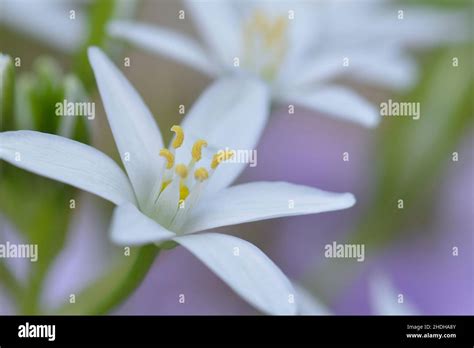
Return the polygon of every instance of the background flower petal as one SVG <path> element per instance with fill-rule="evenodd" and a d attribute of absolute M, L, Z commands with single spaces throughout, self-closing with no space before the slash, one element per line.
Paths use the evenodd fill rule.
<path fill-rule="evenodd" d="M 233 58 L 240 55 L 241 39 L 240 24 L 237 14 L 230 1 L 210 1 L 202 2 L 191 0 L 186 0 L 185 3 L 191 14 L 192 19 L 195 23 L 203 39 L 211 50 L 216 53 L 217 57 L 224 66 L 231 66 Z"/>
<path fill-rule="evenodd" d="M 345 87 L 331 86 L 312 90 L 305 90 L 296 91 L 287 96 L 286 100 L 291 103 L 295 103 L 314 110 L 326 113 L 336 118 L 352 121 L 368 127 L 375 127 L 381 119 L 376 108 L 363 98 Z"/>
<path fill-rule="evenodd" d="M 151 52 L 158 53 L 182 63 L 195 68 L 211 76 L 215 75 L 218 69 L 204 50 L 196 41 L 184 35 L 161 27 L 128 21 L 115 21 L 109 24 L 108 31 L 111 36 L 125 40 Z"/>

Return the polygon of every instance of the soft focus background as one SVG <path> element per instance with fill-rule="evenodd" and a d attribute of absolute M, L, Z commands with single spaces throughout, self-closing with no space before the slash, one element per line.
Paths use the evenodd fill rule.
<path fill-rule="evenodd" d="M 421 117 L 418 121 L 401 117 L 384 118 L 378 128 L 370 129 L 329 118 L 301 108 L 290 116 L 284 107 L 276 107 L 258 147 L 258 165 L 245 171 L 238 181 L 265 180 L 282 180 L 339 192 L 352 192 L 357 198 L 356 206 L 348 210 L 239 225 L 224 229 L 257 245 L 293 280 L 302 285 L 334 314 L 379 314 L 373 305 L 380 293 L 377 284 L 381 277 L 389 279 L 391 286 L 420 314 L 474 314 L 474 147 L 472 123 L 474 114 L 473 93 L 473 51 L 472 42 L 412 52 L 420 64 L 418 83 L 411 90 L 396 93 L 387 89 L 358 85 L 353 86 L 376 105 L 388 99 L 421 102 Z M 107 241 L 107 231 L 112 205 L 96 197 L 23 172 L 2 162 L 0 185 L 0 242 L 40 238 L 48 253 L 48 260 L 38 266 L 16 260 L 0 260 L 0 314 L 23 313 L 46 313 L 63 306 L 71 294 L 78 294 L 97 279 L 117 268 L 120 250 Z M 160 254 L 144 282 L 133 295 L 114 312 L 118 314 L 258 314 L 184 248 L 179 247 Z M 126 57 L 130 57 L 131 66 L 122 69 L 153 112 L 162 131 L 182 121 L 177 107 L 183 103 L 188 109 L 210 81 L 198 72 L 170 60 L 110 41 L 103 34 L 104 19 L 118 15 L 113 1 L 103 1 L 99 7 L 91 1 L 69 3 L 85 21 L 82 25 L 89 43 L 104 45 L 119 64 Z M 75 73 L 96 104 L 96 119 L 76 129 L 73 137 L 90 143 L 118 160 L 116 150 L 98 95 L 84 59 L 82 46 L 71 51 L 62 51 L 3 21 L 0 25 L 0 53 L 21 58 L 21 66 L 15 68 L 17 94 L 21 92 L 23 75 L 36 76 L 41 81 L 54 75 L 60 82 L 68 74 Z M 149 0 L 140 2 L 122 1 L 120 16 L 158 24 L 196 36 L 192 20 L 178 21 L 176 15 L 183 5 L 178 1 Z M 365 261 L 325 259 L 323 246 L 334 241 L 341 243 L 364 243 Z M 454 8 L 470 12 L 472 25 L 473 1 L 418 1 L 420 5 L 445 11 Z M 44 98 L 57 88 L 56 100 L 65 92 L 52 81 L 38 96 L 42 114 L 50 113 L 56 97 Z M 37 57 L 50 57 L 62 72 L 41 74 Z M 5 112 L 2 116 L 2 131 L 21 128 L 12 126 Z M 75 210 L 68 209 L 69 197 L 76 197 L 78 204 Z M 456 70 L 452 68 L 451 59 L 455 56 L 462 57 Z M 397 201 L 401 197 L 405 202 L 404 210 L 397 209 Z M 180 294 L 186 295 L 186 303 L 178 302 Z M 343 162 L 343 154 L 348 151 L 351 159 Z M 453 162 L 453 152 L 458 152 L 459 160 Z M 458 247 L 458 255 L 453 255 L 453 247 Z M 42 16 L 38 9 L 34 16 Z"/>

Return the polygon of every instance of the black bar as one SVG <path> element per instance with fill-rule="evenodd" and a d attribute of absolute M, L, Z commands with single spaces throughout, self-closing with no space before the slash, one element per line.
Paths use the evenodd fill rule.
<path fill-rule="evenodd" d="M 17 346 L 54 346 L 70 344 L 119 344 L 134 347 L 142 345 L 171 344 L 226 344 L 230 343 L 281 344 L 292 346 L 303 344 L 391 344 L 395 345 L 404 344 L 429 347 L 442 345 L 450 347 L 457 346 L 472 347 L 474 342 L 473 316 L 321 316 L 273 317 L 255 316 L 233 317 L 205 316 L 89 316 L 2 316 L 0 320 L 0 347 L 5 348 Z M 55 325 L 54 341 L 47 338 L 52 338 L 52 331 L 47 331 L 45 327 L 36 327 L 31 325 Z M 43 338 L 19 337 L 19 334 L 28 335 L 43 332 Z M 434 334 L 441 334 L 442 338 L 434 338 Z M 406 335 L 421 335 L 421 337 L 410 337 Z"/>

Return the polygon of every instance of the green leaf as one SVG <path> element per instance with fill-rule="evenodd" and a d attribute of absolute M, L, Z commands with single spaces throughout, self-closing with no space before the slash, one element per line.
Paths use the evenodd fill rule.
<path fill-rule="evenodd" d="M 375 244 L 384 243 L 401 236 L 400 231 L 409 230 L 403 227 L 413 219 L 429 211 L 433 196 L 436 192 L 436 182 L 441 174 L 443 168 L 451 159 L 456 146 L 473 124 L 474 116 L 472 108 L 473 82 L 471 63 L 473 58 L 471 46 L 458 47 L 433 55 L 430 62 L 425 65 L 424 78 L 413 92 L 398 99 L 400 101 L 419 102 L 421 113 L 419 121 L 408 117 L 387 117 L 380 132 L 375 163 L 378 163 L 378 178 L 375 189 L 376 195 L 372 207 L 367 213 L 367 217 L 360 228 L 356 239 L 365 243 Z M 397 199 L 404 199 L 404 209 L 397 209 Z M 458 58 L 459 66 L 453 66 L 453 58 Z"/>
<path fill-rule="evenodd" d="M 131 256 L 123 256 L 124 259 L 112 268 L 106 275 L 90 285 L 76 296 L 75 303 L 71 304 L 67 304 L 50 314 L 59 315 L 90 315 L 105 314 L 109 313 L 129 297 L 140 285 L 147 274 L 160 250 L 159 248 L 153 245 L 148 245 L 143 247 L 131 249 Z"/>
<path fill-rule="evenodd" d="M 11 129 L 13 120 L 14 87 L 14 69 L 13 64 L 10 57 L 6 55 L 0 54 L 0 131 L 8 129 Z"/>
<path fill-rule="evenodd" d="M 102 0 L 94 2 L 90 5 L 89 16 L 89 35 L 86 41 L 77 54 L 75 58 L 75 72 L 81 78 L 84 85 L 87 90 L 90 90 L 95 87 L 94 77 L 88 61 L 87 50 L 89 46 L 96 46 L 103 47 L 106 39 L 106 26 L 108 22 L 114 14 L 115 10 L 115 0 Z"/>
<path fill-rule="evenodd" d="M 74 199 L 77 191 L 71 187 L 34 175 L 12 166 L 2 164 L 2 178 L 0 182 L 0 190 L 2 197 L 0 201 L 0 209 L 2 213 L 22 236 L 26 243 L 37 244 L 39 253 L 37 262 L 31 264 L 31 270 L 19 302 L 21 312 L 27 314 L 37 314 L 40 294 L 44 279 L 55 258 L 62 249 L 64 245 L 72 210 L 69 207 L 70 199 Z M 2 277 L 1 282 L 5 282 Z"/>
<path fill-rule="evenodd" d="M 34 84 L 30 93 L 31 108 L 34 118 L 34 129 L 49 133 L 56 133 L 59 125 L 60 119 L 56 114 L 56 103 L 64 101 L 64 92 L 62 82 L 63 77 L 61 69 L 59 65 L 54 59 L 47 57 L 40 57 L 34 61 Z"/>
<path fill-rule="evenodd" d="M 34 129 L 34 118 L 32 108 L 32 104 L 30 100 L 30 95 L 31 95 L 34 83 L 33 77 L 29 74 L 22 74 L 16 81 L 15 87 L 14 108 L 14 116 L 12 128 L 4 128 L 5 130 L 22 129 Z"/>
<path fill-rule="evenodd" d="M 432 228 L 409 228 L 419 223 L 429 227 L 432 206 L 444 167 L 452 158 L 452 152 L 456 150 L 456 146 L 472 129 L 474 112 L 472 101 L 474 86 L 472 71 L 473 51 L 471 46 L 464 46 L 436 52 L 424 61 L 422 79 L 417 87 L 411 92 L 397 98 L 391 97 L 397 101 L 420 102 L 421 114 L 419 121 L 408 117 L 386 117 L 378 131 L 378 140 L 373 160 L 377 176 L 372 189 L 375 194 L 355 230 L 350 236 L 347 243 L 362 244 L 373 254 L 387 246 L 390 242 L 403 237 L 410 231 L 424 231 L 429 234 Z M 350 259 L 334 259 L 324 267 L 310 272 L 311 280 L 308 285 L 323 299 L 328 301 L 338 295 L 336 289 L 342 289 L 363 269 L 362 265 Z M 404 209 L 398 209 L 396 201 L 400 198 L 404 200 Z M 458 57 L 459 67 L 453 67 L 453 57 Z"/>
<path fill-rule="evenodd" d="M 76 140 L 85 143 L 89 143 L 91 129 L 89 126 L 89 121 L 87 117 L 60 117 L 59 127 L 57 133 L 62 136 L 75 139 Z M 70 74 L 63 79 L 63 85 L 65 98 L 67 102 L 82 103 L 89 103 L 91 102 L 85 89 L 80 79 L 74 75 Z"/>

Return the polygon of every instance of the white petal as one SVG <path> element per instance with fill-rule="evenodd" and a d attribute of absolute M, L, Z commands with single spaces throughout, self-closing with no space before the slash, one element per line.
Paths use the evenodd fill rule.
<path fill-rule="evenodd" d="M 117 244 L 121 245 L 130 246 L 141 245 L 153 243 L 159 243 L 170 239 L 176 236 L 173 232 L 169 231 L 153 220 L 143 214 L 133 204 L 124 204 L 117 207 L 116 208 L 113 215 L 110 232 L 112 241 Z"/>
<path fill-rule="evenodd" d="M 186 248 L 199 259 L 234 290 L 238 295 L 263 312 L 274 315 L 283 315 L 296 314 L 296 305 L 291 300 L 294 293 L 291 283 L 276 265 L 254 245 L 236 237 L 215 233 L 206 233 L 195 235 L 175 237 L 174 240 Z"/>
<path fill-rule="evenodd" d="M 283 182 L 255 182 L 235 186 L 225 189 L 207 198 L 205 204 L 197 207 L 192 213 L 184 227 L 185 234 L 217 227 L 281 217 L 310 214 L 345 209 L 354 205 L 355 199 L 351 193 L 335 193 L 323 191 L 315 188 Z"/>
<path fill-rule="evenodd" d="M 201 46 L 194 40 L 184 35 L 160 27 L 128 21 L 116 21 L 109 24 L 108 29 L 110 35 L 127 41 L 149 51 L 160 54 L 195 68 L 203 72 L 212 76 L 216 75 L 217 71 L 216 67 Z"/>
<path fill-rule="evenodd" d="M 121 204 L 125 202 L 135 202 L 133 190 L 126 175 L 114 161 L 106 155 L 92 147 L 69 139 L 54 135 L 31 131 L 14 131 L 0 133 L 0 158 L 16 166 L 32 172 L 76 187 L 95 194 L 116 204 Z"/>
<path fill-rule="evenodd" d="M 298 314 L 303 315 L 331 315 L 330 311 L 322 304 L 306 289 L 302 286 L 295 282 L 292 282 L 295 293 L 295 300 L 297 304 Z"/>
<path fill-rule="evenodd" d="M 386 47 L 383 49 L 347 53 L 335 52 L 331 54 L 321 55 L 314 59 L 307 59 L 301 63 L 298 72 L 294 74 L 290 79 L 290 85 L 286 88 L 291 91 L 291 88 L 299 88 L 303 89 L 312 83 L 320 83 L 341 76 L 352 77 L 358 80 L 383 86 L 400 89 L 409 87 L 416 81 L 417 75 L 417 68 L 414 60 L 406 55 L 400 55 L 398 47 Z M 345 67 L 342 63 L 345 56 L 349 59 L 349 66 Z"/>
<path fill-rule="evenodd" d="M 231 66 L 233 58 L 240 55 L 241 39 L 242 31 L 240 22 L 236 12 L 229 1 L 204 1 L 186 0 L 185 3 L 191 13 L 191 15 L 202 37 L 210 49 L 215 53 L 221 64 L 227 66 Z"/>
<path fill-rule="evenodd" d="M 406 55 L 395 54 L 394 52 L 380 52 L 380 54 L 371 51 L 369 55 L 368 53 L 351 56 L 350 64 L 349 75 L 355 77 L 357 80 L 398 89 L 404 89 L 413 85 L 417 78 L 417 67 L 415 61 Z"/>
<path fill-rule="evenodd" d="M 280 68 L 281 81 L 286 82 L 294 77 L 295 68 L 298 68 L 302 61 L 307 55 L 321 40 L 326 29 L 324 23 L 320 18 L 325 15 L 321 11 L 319 2 L 310 1 L 306 2 L 291 0 L 293 1 L 263 2 L 271 8 L 278 4 L 281 6 L 279 15 L 288 17 L 288 11 L 293 11 L 296 20 L 288 20 L 288 46 L 282 66 Z M 307 71 L 303 71 L 304 76 Z M 319 55 L 322 53 L 319 50 Z"/>
<path fill-rule="evenodd" d="M 315 57 L 306 57 L 305 59 L 301 59 L 299 66 L 294 67 L 297 70 L 292 72 L 292 76 L 288 77 L 289 84 L 288 89 L 289 91 L 293 88 L 302 88 L 311 83 L 320 83 L 333 78 L 336 76 L 347 72 L 347 68 L 343 67 L 343 57 L 337 54 L 326 53 L 328 54 L 319 54 Z"/>
<path fill-rule="evenodd" d="M 374 315 L 415 315 L 417 312 L 405 297 L 403 303 L 398 303 L 400 292 L 396 291 L 388 278 L 382 274 L 376 274 L 369 280 L 370 284 L 370 301 Z"/>
<path fill-rule="evenodd" d="M 209 167 L 210 158 L 219 150 L 227 148 L 238 150 L 254 150 L 266 124 L 269 113 L 270 96 L 266 85 L 255 79 L 234 77 L 220 79 L 209 87 L 194 104 L 182 124 L 186 136 L 183 147 L 176 154 L 176 162 L 188 163 L 193 143 L 198 139 L 204 139 L 209 143 L 203 154 L 203 160 L 197 165 Z M 249 163 L 223 163 L 216 171 L 209 182 L 206 191 L 210 192 L 218 190 L 231 184 Z"/>
<path fill-rule="evenodd" d="M 398 19 L 397 12 L 399 8 L 393 8 L 377 12 L 375 16 L 370 17 L 366 26 L 365 31 L 370 33 L 373 40 L 384 40 L 384 42 L 393 42 L 399 46 L 418 48 L 424 48 L 432 46 L 438 46 L 447 43 L 464 41 L 469 40 L 469 35 L 470 31 L 469 26 L 470 22 L 469 15 L 461 10 L 443 10 L 433 9 L 428 6 L 415 6 L 404 8 L 404 16 L 403 20 Z M 363 30 L 360 34 L 364 35 Z"/>
<path fill-rule="evenodd" d="M 89 60 L 94 71 L 98 86 L 111 129 L 122 159 L 140 203 L 144 202 L 159 174 L 162 161 L 158 154 L 163 145 L 161 135 L 152 115 L 137 92 L 125 77 L 100 49 L 93 47 L 89 49 Z"/>
<path fill-rule="evenodd" d="M 289 102 L 298 104 L 317 111 L 326 113 L 334 117 L 358 123 L 368 127 L 375 127 L 380 120 L 379 114 L 374 106 L 357 94 L 346 88 L 342 87 L 328 86 L 330 87 L 320 88 L 315 90 L 299 91 L 295 91 L 284 98 Z"/>
<path fill-rule="evenodd" d="M 157 220 L 165 226 L 169 227 L 170 224 L 177 213 L 180 193 L 180 180 L 175 179 L 161 192 L 155 206 L 157 214 Z"/>

